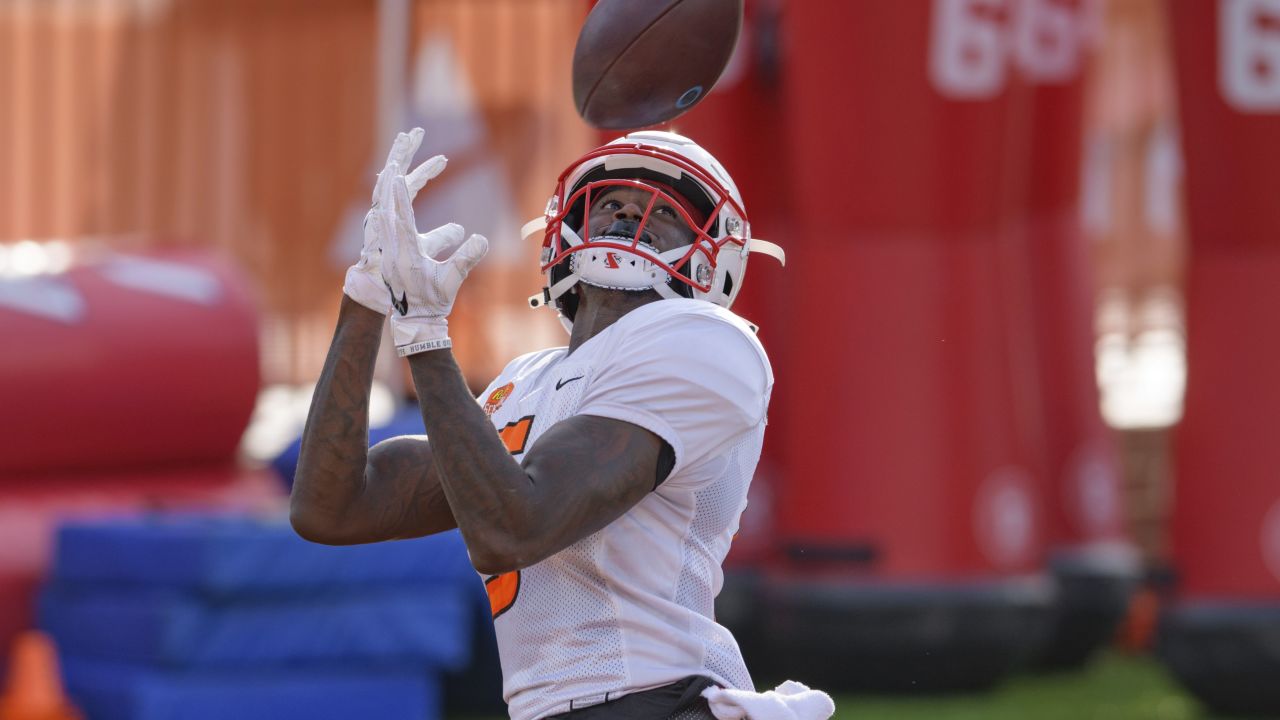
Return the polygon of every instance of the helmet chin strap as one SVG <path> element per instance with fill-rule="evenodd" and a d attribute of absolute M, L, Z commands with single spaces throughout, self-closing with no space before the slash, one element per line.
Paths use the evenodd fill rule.
<path fill-rule="evenodd" d="M 658 293 L 658 295 L 664 299 L 678 299 L 683 298 L 670 287 L 670 278 L 668 275 L 668 281 L 657 284 L 651 288 Z"/>
<path fill-rule="evenodd" d="M 536 308 L 546 305 L 551 305 L 581 280 L 580 276 L 571 270 L 565 277 L 549 287 L 544 286 L 540 292 L 529 297 L 528 301 L 531 308 Z M 567 242 L 570 247 L 576 247 L 582 245 L 583 241 L 577 233 L 569 227 L 561 225 L 561 237 Z M 526 225 L 527 229 L 539 221 L 534 221 Z"/>
<path fill-rule="evenodd" d="M 675 299 L 683 297 L 670 287 L 671 275 L 650 261 L 625 251 L 605 248 L 588 248 L 571 255 L 568 274 L 553 285 L 543 288 L 541 292 L 529 297 L 528 302 L 532 308 L 550 305 L 580 282 L 599 288 L 634 292 L 653 290 L 664 299 Z M 687 253 L 687 246 L 659 253 L 651 246 L 643 244 L 645 248 L 668 265 L 682 258 Z M 570 228 L 561 226 L 562 237 L 571 248 L 584 244 L 581 237 Z"/>
<path fill-rule="evenodd" d="M 678 299 L 684 297 L 671 288 L 671 282 L 673 279 L 670 274 L 663 272 L 663 279 L 659 282 L 655 283 L 652 287 L 663 299 Z M 660 260 L 669 265 L 683 257 L 686 254 L 688 246 L 683 246 L 658 254 Z"/>
<path fill-rule="evenodd" d="M 606 233 L 592 238 L 588 246 L 577 251 L 570 257 L 570 270 L 581 277 L 583 282 L 600 288 L 635 291 L 648 290 L 657 284 L 668 280 L 667 272 L 652 258 L 667 259 L 652 245 L 643 241 L 635 241 L 629 236 Z M 636 253 L 620 248 L 633 244 L 641 251 Z"/>

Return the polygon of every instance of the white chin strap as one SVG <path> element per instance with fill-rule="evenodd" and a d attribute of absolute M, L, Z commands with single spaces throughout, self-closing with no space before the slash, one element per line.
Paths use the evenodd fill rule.
<path fill-rule="evenodd" d="M 681 298 L 669 285 L 671 278 L 667 272 L 650 260 L 624 250 L 604 247 L 591 247 L 574 253 L 570 256 L 569 273 L 553 285 L 530 297 L 528 303 L 534 308 L 552 304 L 579 282 L 606 289 L 633 291 L 655 290 L 664 299 Z M 660 254 L 654 246 L 641 242 L 638 246 L 668 264 L 682 258 L 688 249 L 683 246 Z M 571 248 L 581 246 L 584 242 L 572 229 L 562 226 L 561 236 Z M 546 227 L 544 220 L 535 220 L 524 226 L 525 237 Z M 629 244 L 633 239 L 625 237 L 615 237 L 617 244 Z"/>
<path fill-rule="evenodd" d="M 570 258 L 570 271 L 581 278 L 582 282 L 599 288 L 630 291 L 642 291 L 667 286 L 671 278 L 669 274 L 656 263 L 640 254 L 612 248 L 594 246 L 574 253 Z M 653 246 L 640 241 L 637 248 L 669 264 L 680 258 L 688 251 L 685 247 L 662 253 Z M 606 241 L 621 245 L 633 243 L 627 236 L 606 236 L 593 237 L 593 242 Z"/>
<path fill-rule="evenodd" d="M 543 287 L 540 292 L 529 297 L 528 301 L 531 308 L 537 308 L 547 305 L 551 305 L 580 281 L 581 277 L 571 271 L 567 276 L 549 287 Z M 533 234 L 544 230 L 546 226 L 546 220 L 541 218 L 530 221 L 522 229 L 522 235 L 526 239 Z M 561 230 L 562 236 L 572 248 L 583 244 L 581 239 L 572 229 L 562 225 Z"/>
<path fill-rule="evenodd" d="M 785 252 L 782 247 L 772 242 L 758 238 L 752 238 L 749 244 L 750 252 L 766 255 L 774 258 L 784 267 L 786 263 Z"/>

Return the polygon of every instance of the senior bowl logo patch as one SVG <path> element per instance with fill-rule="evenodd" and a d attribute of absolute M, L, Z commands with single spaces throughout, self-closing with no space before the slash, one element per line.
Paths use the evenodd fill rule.
<path fill-rule="evenodd" d="M 506 398 L 510 395 L 514 388 L 514 383 L 507 383 L 507 384 L 493 391 L 486 401 L 483 407 L 486 416 L 490 416 L 499 409 Z"/>

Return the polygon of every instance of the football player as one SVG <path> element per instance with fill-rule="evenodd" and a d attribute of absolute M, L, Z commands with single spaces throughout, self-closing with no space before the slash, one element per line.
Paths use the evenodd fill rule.
<path fill-rule="evenodd" d="M 450 350 L 447 319 L 459 287 L 487 249 L 487 240 L 452 223 L 419 235 L 412 210 L 413 196 L 446 165 L 439 155 L 409 170 L 423 131 L 399 135 L 375 187 L 360 260 L 348 271 L 337 328 L 308 416 L 292 498 L 292 521 L 299 535 L 319 543 L 351 544 L 420 536 L 458 527 L 488 591 L 499 644 L 506 699 L 512 718 L 710 718 L 716 692 L 752 691 L 753 685 L 735 640 L 714 618 L 713 602 L 722 584 L 721 565 L 735 533 L 762 445 L 773 378 L 767 356 L 747 322 L 730 312 L 752 250 L 783 258 L 778 247 L 754 238 L 734 181 L 711 155 L 687 138 L 667 132 L 637 132 L 588 153 L 563 172 L 543 218 L 526 226 L 526 236 L 540 234 L 546 285 L 530 304 L 554 309 L 569 332 L 569 344 L 513 359 L 477 400 L 471 396 Z M 389 314 L 397 353 L 408 358 L 428 437 L 398 437 L 366 449 L 369 392 L 384 319 Z"/>

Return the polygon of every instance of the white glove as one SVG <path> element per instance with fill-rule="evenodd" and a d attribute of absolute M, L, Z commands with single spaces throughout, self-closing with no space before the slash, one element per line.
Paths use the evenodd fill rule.
<path fill-rule="evenodd" d="M 489 249 L 485 236 L 474 234 L 464 241 L 464 229 L 459 225 L 450 223 L 423 234 L 417 232 L 407 180 L 398 174 L 399 165 L 393 162 L 388 164 L 388 181 L 383 183 L 382 194 L 372 213 L 370 222 L 377 224 L 382 243 L 381 274 L 392 300 L 391 328 L 398 355 L 403 356 L 452 346 L 448 335 L 447 318 L 463 280 Z"/>
<path fill-rule="evenodd" d="M 379 225 L 371 221 L 373 210 L 377 207 L 385 179 L 392 177 L 385 168 L 376 181 L 372 199 L 373 207 L 366 216 L 363 229 L 364 241 L 358 261 L 347 270 L 343 291 L 349 298 L 370 309 L 385 314 L 391 309 L 390 298 L 379 270 L 379 254 L 383 245 Z M 395 163 L 402 167 L 407 167 L 420 146 L 423 136 L 422 128 L 415 128 L 408 133 L 399 133 L 388 156 L 388 165 Z M 441 173 L 447 164 L 447 159 L 441 154 L 428 159 L 411 172 L 406 180 L 410 198 L 414 198 L 427 182 Z"/>
<path fill-rule="evenodd" d="M 762 693 L 740 690 L 711 687 L 704 690 L 701 695 L 707 699 L 712 714 L 719 720 L 826 720 L 834 714 L 835 706 L 830 696 L 823 691 L 811 689 L 802 683 L 788 680 L 773 690 Z"/>

